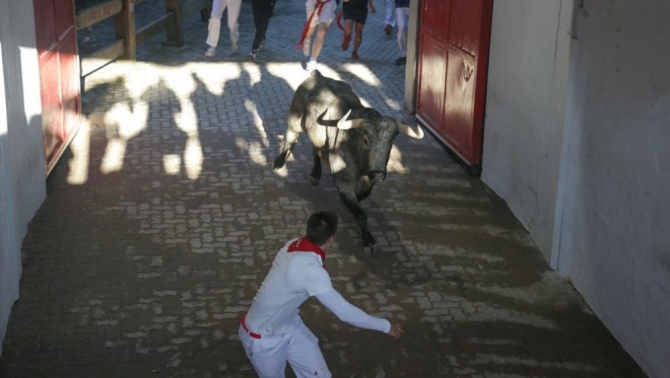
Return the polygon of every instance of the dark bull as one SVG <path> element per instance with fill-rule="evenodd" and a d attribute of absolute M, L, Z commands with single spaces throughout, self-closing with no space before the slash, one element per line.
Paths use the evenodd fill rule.
<path fill-rule="evenodd" d="M 400 133 L 419 139 L 423 137 L 422 129 L 414 130 L 408 126 L 382 115 L 374 109 L 364 107 L 350 86 L 344 82 L 325 77 L 316 70 L 297 89 L 291 104 L 285 138 L 281 145 L 279 154 L 274 161 L 273 169 L 277 170 L 283 167 L 287 158 L 302 132 L 307 134 L 313 146 L 314 165 L 310 177 L 311 184 L 318 185 L 321 175 L 321 158 L 326 159 L 330 166 L 331 174 L 342 201 L 355 217 L 361 229 L 364 247 L 370 248 L 370 253 L 375 253 L 376 242 L 369 230 L 365 211 L 358 204 L 369 195 L 376 182 L 385 180 L 386 169 L 395 137 Z"/>

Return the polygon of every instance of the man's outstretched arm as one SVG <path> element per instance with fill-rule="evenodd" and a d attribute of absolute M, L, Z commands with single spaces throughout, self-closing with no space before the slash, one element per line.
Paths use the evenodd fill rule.
<path fill-rule="evenodd" d="M 375 330 L 386 333 L 396 338 L 400 337 L 403 332 L 402 327 L 398 324 L 385 319 L 372 316 L 345 300 L 336 290 L 332 290 L 325 293 L 315 295 L 316 298 L 327 308 L 331 311 L 342 321 L 357 327 L 365 329 Z"/>

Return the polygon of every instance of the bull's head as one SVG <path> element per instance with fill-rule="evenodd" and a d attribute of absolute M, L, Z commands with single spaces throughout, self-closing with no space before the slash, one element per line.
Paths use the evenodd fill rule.
<path fill-rule="evenodd" d="M 337 129 L 346 130 L 358 129 L 359 133 L 354 134 L 357 136 L 350 141 L 352 147 L 364 153 L 363 156 L 368 155 L 367 162 L 358 161 L 360 168 L 367 169 L 368 177 L 373 183 L 377 181 L 383 181 L 386 176 L 386 169 L 395 137 L 399 134 L 404 134 L 417 139 L 423 138 L 423 131 L 419 127 L 415 130 L 403 123 L 397 122 L 390 117 L 382 116 L 376 111 L 363 117 L 352 118 L 350 109 L 342 118 L 337 121 Z"/>

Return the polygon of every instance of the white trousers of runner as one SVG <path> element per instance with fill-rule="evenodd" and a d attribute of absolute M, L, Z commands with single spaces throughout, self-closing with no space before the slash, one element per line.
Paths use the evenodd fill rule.
<path fill-rule="evenodd" d="M 318 339 L 304 324 L 299 317 L 286 334 L 267 336 L 263 335 L 258 339 L 251 337 L 241 325 L 237 331 L 246 354 L 260 378 L 284 378 L 287 360 L 298 378 L 328 378 L 332 377 L 318 344 Z"/>
<path fill-rule="evenodd" d="M 236 44 L 239 40 L 239 26 L 238 19 L 240 12 L 242 0 L 213 0 L 212 8 L 212 12 L 209 20 L 207 44 L 212 47 L 217 47 L 220 34 L 221 20 L 224 10 L 228 9 L 227 14 L 228 27 L 230 31 L 231 44 Z"/>
<path fill-rule="evenodd" d="M 396 8 L 398 31 L 397 38 L 401 57 L 406 57 L 407 53 L 408 26 L 409 16 L 409 8 Z"/>
<path fill-rule="evenodd" d="M 396 22 L 395 1 L 396 0 L 386 0 L 385 24 L 385 25 L 389 25 L 395 28 Z"/>
<path fill-rule="evenodd" d="M 314 27 L 321 23 L 324 23 L 329 26 L 336 17 L 336 10 L 337 4 L 335 0 L 329 0 L 324 5 L 320 15 L 315 14 L 311 22 L 310 27 Z M 306 4 L 306 14 L 307 20 L 311 16 L 319 2 L 315 0 L 307 0 L 305 6 Z"/>

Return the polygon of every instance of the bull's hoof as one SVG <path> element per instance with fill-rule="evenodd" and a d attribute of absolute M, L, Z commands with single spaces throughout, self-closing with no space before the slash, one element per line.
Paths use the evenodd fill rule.
<path fill-rule="evenodd" d="M 314 186 L 318 186 L 320 182 L 320 179 L 311 174 L 309 176 L 309 180 L 312 185 Z"/>
<path fill-rule="evenodd" d="M 378 255 L 380 251 L 380 247 L 375 243 L 369 243 L 368 245 L 364 246 L 364 250 L 366 255 L 372 257 L 376 256 Z"/>
<path fill-rule="evenodd" d="M 274 160 L 273 166 L 273 170 L 277 170 L 281 169 L 284 165 L 285 163 L 285 159 L 281 158 L 281 155 Z"/>

